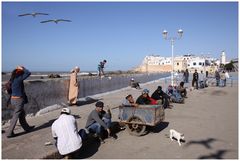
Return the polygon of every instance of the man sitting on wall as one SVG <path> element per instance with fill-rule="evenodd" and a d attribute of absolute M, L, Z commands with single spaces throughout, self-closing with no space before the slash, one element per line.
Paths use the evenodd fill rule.
<path fill-rule="evenodd" d="M 132 88 L 141 89 L 139 83 L 140 82 L 135 82 L 134 78 L 131 78 L 130 83 L 130 85 Z"/>

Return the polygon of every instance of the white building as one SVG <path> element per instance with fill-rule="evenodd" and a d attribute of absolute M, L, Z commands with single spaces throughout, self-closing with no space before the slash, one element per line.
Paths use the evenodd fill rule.
<path fill-rule="evenodd" d="M 180 71 L 188 69 L 190 71 L 188 72 L 192 72 L 196 69 L 199 70 L 206 70 L 206 68 L 209 68 L 217 63 L 218 63 L 215 58 L 211 58 L 208 56 L 196 56 L 192 54 L 184 54 L 186 55 L 179 56 L 175 56 L 174 59 L 173 70 L 176 71 Z M 157 72 L 162 71 L 171 71 L 172 69 L 172 57 L 162 57 L 158 55 L 147 55 L 149 56 L 145 56 L 144 60 L 143 60 L 141 65 L 138 68 L 139 71 L 149 71 L 153 72 L 153 71 Z"/>
<path fill-rule="evenodd" d="M 166 57 L 165 59 L 165 57 L 159 61 L 159 65 L 172 65 L 172 58 L 170 57 Z"/>
<path fill-rule="evenodd" d="M 171 57 L 162 57 L 158 55 L 149 55 L 145 57 L 142 63 L 142 64 L 155 65 L 171 65 Z"/>
<path fill-rule="evenodd" d="M 143 61 L 143 64 L 154 65 L 159 65 L 159 61 L 164 58 L 162 57 L 161 57 L 158 55 L 149 55 L 145 57 Z"/>
<path fill-rule="evenodd" d="M 222 51 L 220 61 L 221 64 L 226 64 L 226 56 L 225 51 Z"/>
<path fill-rule="evenodd" d="M 205 64 L 205 59 L 200 57 L 195 57 L 191 58 L 188 62 L 187 66 L 189 66 L 186 68 L 200 68 L 204 66 Z"/>

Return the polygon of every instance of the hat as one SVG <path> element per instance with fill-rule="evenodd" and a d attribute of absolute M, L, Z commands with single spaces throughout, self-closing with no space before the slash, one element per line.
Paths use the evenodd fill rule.
<path fill-rule="evenodd" d="M 104 103 L 100 101 L 99 101 L 94 105 L 97 107 L 103 107 L 104 105 Z"/>
<path fill-rule="evenodd" d="M 134 78 L 131 78 L 132 81 L 134 81 Z"/>
<path fill-rule="evenodd" d="M 142 92 L 142 94 L 148 94 L 149 92 L 149 90 L 148 89 L 144 89 Z"/>
<path fill-rule="evenodd" d="M 61 111 L 61 113 L 65 113 L 70 114 L 71 112 L 69 108 L 63 108 Z"/>

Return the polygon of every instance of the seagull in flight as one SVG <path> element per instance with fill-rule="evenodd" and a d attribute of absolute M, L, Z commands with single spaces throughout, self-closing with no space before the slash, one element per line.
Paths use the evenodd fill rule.
<path fill-rule="evenodd" d="M 36 17 L 36 15 L 50 15 L 46 13 L 39 13 L 35 12 L 33 13 L 29 13 L 18 15 L 19 17 L 26 16 L 31 16 Z"/>
<path fill-rule="evenodd" d="M 54 22 L 57 24 L 57 23 L 62 21 L 65 22 L 63 21 L 68 22 L 73 22 L 71 20 L 59 19 L 56 19 L 52 20 L 48 20 L 39 22 L 41 23 Z"/>

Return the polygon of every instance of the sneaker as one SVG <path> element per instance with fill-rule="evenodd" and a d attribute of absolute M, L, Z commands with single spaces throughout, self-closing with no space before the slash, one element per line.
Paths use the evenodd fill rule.
<path fill-rule="evenodd" d="M 124 126 L 120 126 L 120 130 L 125 130 L 127 128 Z"/>
<path fill-rule="evenodd" d="M 11 135 L 7 135 L 7 138 L 11 138 L 16 137 L 16 134 L 15 133 L 11 133 Z"/>

